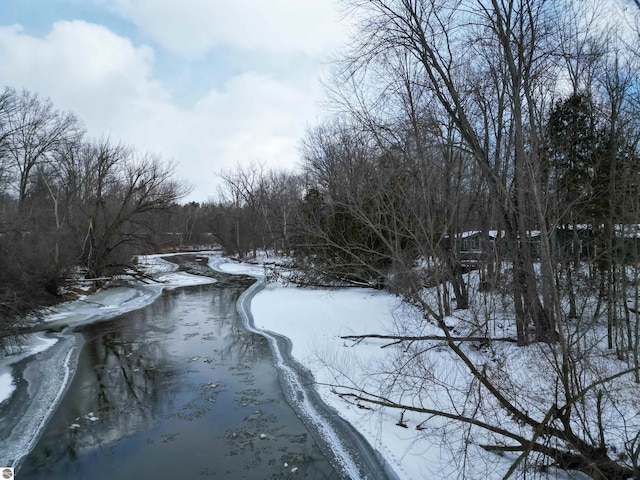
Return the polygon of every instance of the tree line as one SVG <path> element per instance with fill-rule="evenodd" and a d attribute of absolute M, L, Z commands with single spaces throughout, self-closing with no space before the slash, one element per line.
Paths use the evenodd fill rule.
<path fill-rule="evenodd" d="M 141 153 L 121 144 L 115 144 L 107 139 L 96 140 L 87 138 L 82 122 L 72 113 L 59 110 L 50 101 L 28 91 L 6 88 L 0 94 L 0 330 L 6 334 L 23 321 L 25 315 L 37 308 L 61 300 L 61 288 L 69 277 L 98 279 L 130 265 L 132 254 L 143 248 L 153 250 L 156 239 L 154 226 L 159 222 L 156 213 L 172 208 L 188 191 L 188 187 L 173 179 L 173 167 L 153 154 Z"/>

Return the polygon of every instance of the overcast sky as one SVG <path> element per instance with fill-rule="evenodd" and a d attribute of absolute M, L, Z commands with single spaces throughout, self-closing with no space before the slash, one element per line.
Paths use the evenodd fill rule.
<path fill-rule="evenodd" d="M 0 86 L 24 87 L 52 100 L 57 108 L 74 111 L 84 122 L 91 137 L 108 136 L 114 143 L 119 141 L 177 162 L 177 174 L 195 187 L 188 200 L 205 201 L 215 193 L 219 171 L 255 161 L 277 168 L 294 168 L 298 158 L 298 144 L 306 128 L 320 119 L 321 88 L 319 78 L 328 71 L 328 57 L 346 41 L 348 29 L 334 0 L 0 0 Z"/>
<path fill-rule="evenodd" d="M 151 151 L 177 163 L 177 174 L 195 187 L 187 200 L 204 201 L 215 194 L 221 170 L 258 161 L 275 168 L 293 168 L 298 160 L 298 144 L 307 127 L 320 120 L 322 95 L 319 78 L 329 72 L 328 58 L 346 43 L 350 29 L 341 16 L 336 0 L 0 0 L 0 86 L 24 87 L 52 100 L 58 108 L 75 112 L 83 120 L 91 137 L 107 136 L 114 142 L 121 141 L 142 151 Z M 605 0 L 615 2 L 633 6 L 632 0 Z"/>

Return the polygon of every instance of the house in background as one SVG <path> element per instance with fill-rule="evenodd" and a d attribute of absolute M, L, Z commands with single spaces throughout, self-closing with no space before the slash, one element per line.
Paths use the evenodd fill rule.
<path fill-rule="evenodd" d="M 481 260 L 498 259 L 505 259 L 510 257 L 511 248 L 505 237 L 505 231 L 491 230 L 485 232 L 478 230 L 471 230 L 455 234 L 455 247 L 459 260 L 463 265 L 472 268 Z M 594 226 L 587 224 L 565 225 L 555 229 L 551 246 L 557 258 L 576 253 L 583 259 L 595 259 L 600 251 L 609 245 L 602 245 L 602 226 Z M 621 261 L 640 260 L 640 225 L 634 224 L 615 226 L 611 243 L 614 253 L 614 257 Z M 537 230 L 532 230 L 527 232 L 525 240 L 529 245 L 532 258 L 539 259 L 541 250 L 541 232 Z"/>
<path fill-rule="evenodd" d="M 486 261 L 490 259 L 496 260 L 500 258 L 509 258 L 511 250 L 505 234 L 505 230 L 490 230 L 485 232 L 478 230 L 473 230 L 456 234 L 456 239 L 455 244 L 458 257 L 462 264 L 471 267 L 475 266 L 480 260 Z M 540 252 L 540 231 L 536 230 L 532 230 L 527 232 L 525 240 L 530 246 L 531 254 L 534 258 L 539 258 Z"/>

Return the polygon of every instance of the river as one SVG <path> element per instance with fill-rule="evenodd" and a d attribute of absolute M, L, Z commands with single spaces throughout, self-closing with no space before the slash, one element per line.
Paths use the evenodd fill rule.
<path fill-rule="evenodd" d="M 57 345 L 14 366 L 19 383 L 12 401 L 0 407 L 0 446 L 4 440 L 6 458 L 20 458 L 17 479 L 185 479 L 211 477 L 229 479 L 283 479 L 394 478 L 372 448 L 350 426 L 318 400 L 307 374 L 290 359 L 286 338 L 258 335 L 247 321 L 248 298 L 238 304 L 244 316 L 244 324 L 237 311 L 238 297 L 255 281 L 251 278 L 214 272 L 207 267 L 207 257 L 181 257 L 174 259 L 192 272 L 216 277 L 217 283 L 165 291 L 152 304 L 109 319 L 101 318 L 54 334 L 59 340 Z M 46 404 L 33 406 L 39 398 L 54 398 L 33 394 L 37 389 L 57 389 L 67 384 L 62 397 L 51 405 L 40 429 L 40 418 L 31 418 L 30 411 L 47 412 Z M 57 380 L 46 378 L 53 364 L 69 364 L 71 383 L 58 373 Z M 11 452 L 11 438 L 26 438 L 30 453 L 24 457 Z M 29 428 L 40 433 L 28 441 Z M 311 408 L 301 408 L 298 399 Z"/>
<path fill-rule="evenodd" d="M 20 479 L 73 479 L 196 478 L 263 479 L 295 477 L 311 479 L 339 478 L 307 430 L 284 399 L 267 341 L 262 337 L 242 328 L 236 310 L 236 299 L 250 285 L 247 279 L 226 279 L 212 285 L 183 288 L 166 292 L 150 306 L 104 321 L 75 329 L 85 338 L 73 380 L 32 451 L 24 460 L 18 474 Z"/>

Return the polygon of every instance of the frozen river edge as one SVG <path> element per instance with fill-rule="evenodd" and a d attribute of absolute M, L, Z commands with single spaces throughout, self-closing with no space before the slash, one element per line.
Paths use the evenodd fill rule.
<path fill-rule="evenodd" d="M 10 371 L 14 385 L 9 397 L 0 402 L 0 467 L 12 467 L 19 469 L 21 463 L 38 441 L 49 419 L 63 397 L 75 374 L 79 355 L 84 343 L 83 336 L 72 331 L 75 327 L 105 320 L 150 305 L 167 289 L 216 282 L 212 279 L 175 271 L 179 267 L 152 255 L 155 265 L 161 283 L 155 284 L 138 284 L 105 289 L 85 299 L 59 305 L 47 315 L 42 330 L 61 330 L 57 333 L 29 333 L 26 337 L 31 343 L 24 352 L 0 359 L 0 368 L 2 372 Z"/>
<path fill-rule="evenodd" d="M 160 296 L 163 289 L 212 282 L 202 277 L 203 283 L 190 276 L 181 280 L 175 278 L 176 274 L 168 274 L 174 277 L 170 282 L 152 286 L 127 287 L 130 291 L 117 305 L 97 306 L 91 313 L 83 311 L 82 319 L 76 317 L 77 311 L 69 318 L 55 314 L 48 324 L 52 327 L 66 326 L 60 333 L 38 334 L 39 340 L 48 342 L 51 346 L 37 353 L 37 359 L 32 355 L 11 362 L 16 387 L 11 397 L 0 405 L 2 420 L 0 428 L 0 465 L 19 468 L 21 462 L 36 444 L 48 420 L 63 397 L 74 376 L 80 352 L 84 342 L 81 334 L 71 333 L 75 326 L 108 319 L 127 311 L 147 306 Z M 258 280 L 237 300 L 237 307 L 245 328 L 266 338 L 270 345 L 281 386 L 290 405 L 305 424 L 326 456 L 342 478 L 395 479 L 399 478 L 375 449 L 345 420 L 331 407 L 324 403 L 314 388 L 312 375 L 291 356 L 291 340 L 279 334 L 255 328 L 251 308 L 251 300 L 265 286 L 260 276 L 253 276 Z M 221 273 L 230 274 L 215 267 L 227 260 L 217 255 L 210 255 L 210 266 Z M 105 296 L 122 297 L 122 292 L 105 290 Z"/>
<path fill-rule="evenodd" d="M 257 281 L 241 294 L 237 302 L 237 309 L 242 319 L 244 328 L 267 339 L 272 351 L 275 365 L 283 392 L 290 405 L 312 434 L 316 442 L 342 478 L 349 479 L 384 479 L 395 480 L 399 478 L 387 462 L 353 426 L 339 415 L 337 411 L 322 401 L 313 384 L 313 374 L 297 362 L 291 355 L 292 345 L 290 339 L 280 334 L 268 330 L 256 328 L 251 308 L 251 301 L 265 286 L 264 279 L 258 275 L 252 275 Z M 228 273 L 218 267 L 225 259 L 216 259 L 209 264 L 211 268 L 222 273 Z"/>
<path fill-rule="evenodd" d="M 39 357 L 37 361 L 32 361 L 29 357 L 14 363 L 14 376 L 25 381 L 19 381 L 12 396 L 3 407 L 2 438 L 0 442 L 0 466 L 19 467 L 21 461 L 36 444 L 48 420 L 66 391 L 74 375 L 77 366 L 79 354 L 84 342 L 81 334 L 63 332 L 50 337 L 57 339 L 56 343 L 48 349 L 38 353 Z"/>

